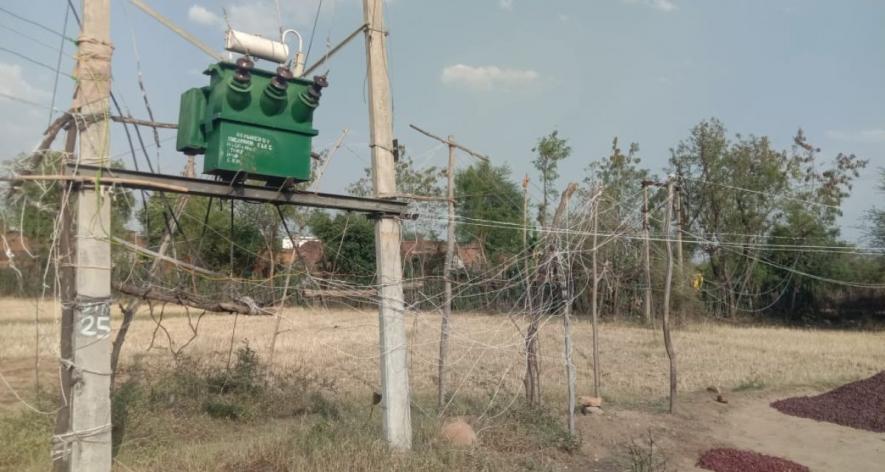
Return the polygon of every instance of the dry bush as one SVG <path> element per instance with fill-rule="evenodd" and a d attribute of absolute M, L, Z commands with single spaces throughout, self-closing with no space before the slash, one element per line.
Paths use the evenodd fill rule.
<path fill-rule="evenodd" d="M 371 407 L 372 392 L 378 391 L 377 311 L 288 308 L 283 316 L 272 372 L 259 360 L 266 358 L 276 319 L 269 317 L 239 317 L 233 341 L 234 352 L 247 344 L 252 353 L 244 357 L 242 365 L 255 365 L 236 374 L 236 355 L 232 363 L 234 375 L 225 378 L 234 317 L 229 315 L 207 315 L 202 320 L 197 338 L 175 360 L 169 348 L 179 349 L 192 335 L 185 310 L 168 306 L 162 324 L 170 334 L 153 337 L 158 325 L 142 312 L 136 317 L 123 353 L 117 394 L 128 407 L 117 449 L 119 462 L 132 470 L 472 470 L 555 469 L 573 459 L 564 451 L 572 447 L 561 435 L 563 421 L 556 422 L 565 390 L 560 319 L 547 318 L 541 329 L 544 404 L 554 411 L 551 422 L 522 408 L 522 337 L 513 324 L 525 327 L 523 318 L 460 312 L 451 317 L 450 368 L 451 401 L 445 414 L 470 416 L 479 436 L 479 451 L 452 451 L 436 441 L 435 383 L 439 317 L 437 313 L 409 313 L 407 317 L 417 452 L 404 457 L 389 454 L 380 440 L 380 413 Z M 713 384 L 725 390 L 751 388 L 784 389 L 800 386 L 829 386 L 856 380 L 878 372 L 885 363 L 885 336 L 880 332 L 820 331 L 691 323 L 673 333 L 680 362 L 680 391 L 700 391 Z M 667 396 L 666 359 L 659 330 L 606 322 L 599 329 L 603 395 L 610 404 L 656 403 Z M 0 299 L 0 358 L 4 359 L 3 375 L 21 395 L 33 391 L 34 319 L 37 314 L 43 390 L 56 393 L 59 307 L 27 300 Z M 0 470 L 46 470 L 52 419 L 44 418 L 0 446 Z M 573 327 L 579 393 L 592 392 L 590 323 L 578 318 Z M 0 431 L 17 431 L 25 421 L 15 422 L 21 406 L 6 389 L 0 389 Z M 206 412 L 207 398 L 225 404 L 215 411 L 216 419 Z M 265 385 L 267 375 L 275 380 Z"/>

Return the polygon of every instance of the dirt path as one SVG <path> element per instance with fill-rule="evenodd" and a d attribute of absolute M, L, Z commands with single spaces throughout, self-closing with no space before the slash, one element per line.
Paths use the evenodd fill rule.
<path fill-rule="evenodd" d="M 767 395 L 760 398 L 748 399 L 738 404 L 724 415 L 724 421 L 714 426 L 712 433 L 714 438 L 732 446 L 786 458 L 804 465 L 817 472 L 841 472 L 845 471 L 860 472 L 876 472 L 885 470 L 885 434 L 865 431 L 833 424 L 785 415 L 770 407 L 770 402 L 784 397 L 780 395 Z"/>
<path fill-rule="evenodd" d="M 583 437 L 582 452 L 593 465 L 588 470 L 603 471 L 625 470 L 626 451 L 631 442 L 647 449 L 649 432 L 654 439 L 658 451 L 667 456 L 668 471 L 702 471 L 694 466 L 703 451 L 717 447 L 734 447 L 785 458 L 806 466 L 814 472 L 879 472 L 885 469 L 885 435 L 782 414 L 769 406 L 772 401 L 790 396 L 819 393 L 808 391 L 793 391 L 788 393 L 754 392 L 728 393 L 728 405 L 715 402 L 709 393 L 681 394 L 679 410 L 676 415 L 611 407 L 602 415 L 579 417 L 578 423 Z"/>

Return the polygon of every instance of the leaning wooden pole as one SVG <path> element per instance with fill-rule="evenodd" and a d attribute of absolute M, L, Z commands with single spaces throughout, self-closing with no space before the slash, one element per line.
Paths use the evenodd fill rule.
<path fill-rule="evenodd" d="M 405 309 L 402 282 L 402 268 L 400 256 L 401 234 L 401 224 L 398 219 L 383 215 L 377 221 L 375 227 L 375 237 L 379 310 L 380 360 L 384 438 L 392 448 L 402 450 L 412 449 L 411 409 L 406 332 L 404 322 Z M 396 196 L 396 181 L 393 137 L 392 106 L 387 61 L 386 34 L 383 18 L 383 0 L 363 0 L 364 19 L 367 26 L 365 30 L 370 131 L 370 142 L 375 196 L 380 198 Z"/>
<path fill-rule="evenodd" d="M 648 188 L 650 183 L 646 181 L 642 181 L 643 201 L 643 228 L 644 250 L 645 286 L 645 298 L 644 302 L 645 316 L 645 321 L 647 326 L 653 326 L 652 303 L 652 284 L 650 256 L 650 238 Z"/>
<path fill-rule="evenodd" d="M 676 316 L 677 322 L 684 317 L 686 297 L 687 281 L 684 270 L 683 249 L 683 231 L 682 208 L 682 194 L 681 185 L 674 185 L 674 192 L 672 205 L 676 227 L 675 233 L 676 239 L 675 280 L 675 298 L 674 311 Z"/>
<path fill-rule="evenodd" d="M 273 382 L 275 353 L 277 340 L 280 333 L 281 324 L 289 294 L 290 285 L 293 272 L 292 270 L 296 259 L 301 260 L 302 258 L 297 243 L 294 239 L 285 221 L 285 217 L 279 207 L 277 207 L 278 214 L 286 232 L 286 236 L 289 240 L 292 246 L 292 253 L 285 267 L 285 276 L 283 290 L 276 309 L 274 330 L 269 348 L 268 358 L 267 383 Z M 308 266 L 304 264 L 305 272 L 309 274 Z M 303 223 L 300 228 L 303 230 Z"/>
<path fill-rule="evenodd" d="M 145 288 L 149 288 L 158 271 L 161 267 L 167 252 L 171 248 L 175 234 L 179 230 L 178 225 L 188 204 L 189 197 L 186 193 L 179 196 L 173 211 L 170 223 L 165 230 L 159 247 L 156 252 L 158 256 L 154 258 L 147 272 Z M 111 364 L 111 387 L 114 387 L 119 360 L 128 331 L 135 314 L 146 299 L 140 298 L 132 298 L 122 310 L 123 319 L 112 345 Z M 195 177 L 195 164 L 193 155 L 188 155 L 184 172 L 185 177 Z"/>
<path fill-rule="evenodd" d="M 529 324 L 526 331 L 525 341 L 526 366 L 524 384 L 527 404 L 536 405 L 540 403 L 541 390 L 539 356 L 539 343 L 538 332 L 540 325 L 540 312 L 536 313 L 533 304 L 533 277 L 531 268 L 532 254 L 528 245 L 528 176 L 526 175 L 523 180 L 523 245 L 525 264 L 526 302 L 526 309 L 529 319 Z"/>
<path fill-rule="evenodd" d="M 667 183 L 667 192 L 668 192 L 665 215 L 664 228 L 664 235 L 667 257 L 667 265 L 663 309 L 662 324 L 665 347 L 669 361 L 669 412 L 674 413 L 677 391 L 677 378 L 676 355 L 673 346 L 669 326 L 670 304 L 673 269 L 673 254 L 671 242 L 671 214 L 674 185 L 672 177 Z"/>
<path fill-rule="evenodd" d="M 676 221 L 676 257 L 675 261 L 676 271 L 676 282 L 677 292 L 681 299 L 686 280 L 684 272 L 683 245 L 682 193 L 681 186 L 674 186 L 673 207 L 674 216 Z"/>
<path fill-rule="evenodd" d="M 111 356 L 110 319 L 111 293 L 111 196 L 106 187 L 83 184 L 70 195 L 76 199 L 69 204 L 73 214 L 74 233 L 65 233 L 75 238 L 64 245 L 72 250 L 73 271 L 64 270 L 62 321 L 60 362 L 63 402 L 64 407 L 59 412 L 52 447 L 53 468 L 57 471 L 110 472 L 112 463 L 111 434 L 110 364 Z M 79 139 L 79 163 L 106 166 L 109 160 L 109 99 L 111 80 L 110 0 L 84 0 L 82 6 L 83 15 L 77 55 L 75 104 L 74 109 L 83 115 L 100 117 L 94 121 L 82 123 Z"/>

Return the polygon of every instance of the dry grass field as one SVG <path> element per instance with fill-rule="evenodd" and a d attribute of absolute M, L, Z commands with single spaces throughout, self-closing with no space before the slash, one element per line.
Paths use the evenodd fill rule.
<path fill-rule="evenodd" d="M 434 441 L 434 400 L 439 317 L 436 313 L 408 314 L 412 390 L 415 396 L 419 453 L 407 458 L 388 456 L 376 439 L 378 415 L 369 408 L 372 392 L 378 389 L 377 313 L 371 310 L 293 308 L 283 314 L 273 369 L 284 376 L 287 372 L 307 373 L 326 389 L 329 400 L 342 406 L 337 420 L 313 416 L 240 423 L 193 415 L 186 420 L 175 414 L 160 414 L 134 422 L 146 431 L 118 454 L 121 470 L 322 470 L 335 464 L 346 464 L 345 470 L 477 468 L 492 470 L 527 467 L 556 470 L 583 460 L 554 451 L 524 457 L 510 452 L 518 447 L 495 429 L 510 423 L 522 407 L 522 319 L 480 314 L 456 314 L 452 320 L 449 385 L 454 397 L 447 413 L 469 415 L 476 423 L 487 454 L 448 452 Z M 759 390 L 778 391 L 828 387 L 872 375 L 885 367 L 885 333 L 832 331 L 694 324 L 673 332 L 679 367 L 679 390 L 690 394 L 715 385 L 725 391 Z M 620 408 L 659 410 L 667 395 L 667 363 L 660 332 L 626 324 L 602 323 L 600 327 L 601 387 L 607 403 Z M 0 369 L 6 381 L 24 398 L 33 398 L 35 339 L 39 339 L 41 381 L 44 389 L 54 393 L 58 336 L 57 305 L 38 306 L 34 300 L 0 300 Z M 123 383 L 134 365 L 160 369 L 173 366 L 172 350 L 178 351 L 191 338 L 198 313 L 171 306 L 151 316 L 143 309 L 132 327 L 123 353 Z M 181 351 L 186 358 L 216 365 L 226 365 L 232 341 L 234 353 L 247 344 L 266 362 L 275 318 L 207 314 L 199 321 L 196 337 Z M 559 412 L 565 394 L 561 322 L 553 317 L 545 324 L 541 343 L 544 403 Z M 25 452 L 0 449 L 0 470 L 39 470 L 45 466 L 48 446 L 38 433 L 21 439 Z M 581 318 L 574 325 L 579 395 L 592 393 L 591 325 Z M 10 421 L 24 410 L 8 388 L 0 384 L 0 416 Z M 292 444 L 287 436 L 310 442 L 313 435 L 338 434 L 340 444 Z M 264 458 L 269 468 L 240 465 L 254 456 Z M 156 444 L 172 446 L 176 454 L 161 453 Z M 170 442 L 170 436 L 185 435 L 185 440 Z M 314 452 L 307 455 L 294 452 L 305 447 Z M 30 422 L 52 422 L 32 415 Z M 316 433 L 317 425 L 326 425 L 323 433 Z M 211 464 L 235 464 L 212 469 Z"/>

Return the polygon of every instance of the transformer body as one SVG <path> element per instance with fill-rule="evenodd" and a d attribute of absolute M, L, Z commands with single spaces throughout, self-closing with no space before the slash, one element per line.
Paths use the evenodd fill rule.
<path fill-rule="evenodd" d="M 292 77 L 288 70 L 281 67 L 275 72 L 252 68 L 250 60 L 242 59 L 235 64 L 224 62 L 211 65 L 205 72 L 210 78 L 210 84 L 205 87 L 187 90 L 181 97 L 176 149 L 187 154 L 205 154 L 203 172 L 227 180 L 262 180 L 268 185 L 278 185 L 288 182 L 310 181 L 311 176 L 311 140 L 319 133 L 313 127 L 313 113 L 318 104 L 321 88 L 325 86 L 325 77 L 317 77 L 312 81 Z"/>

